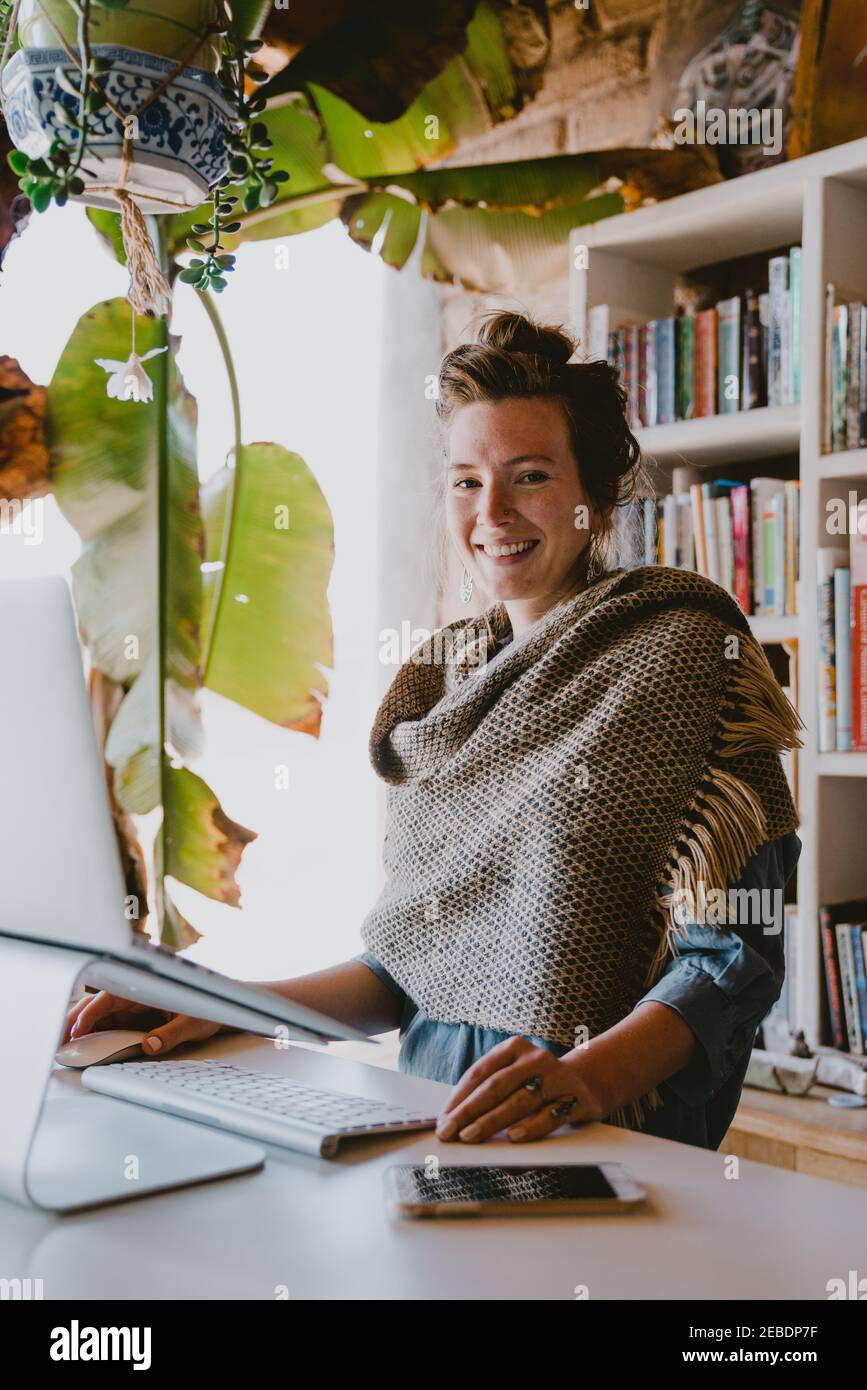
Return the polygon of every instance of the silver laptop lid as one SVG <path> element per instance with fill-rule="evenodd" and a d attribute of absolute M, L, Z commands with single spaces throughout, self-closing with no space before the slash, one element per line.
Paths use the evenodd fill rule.
<path fill-rule="evenodd" d="M 73 606 L 67 584 L 56 577 L 0 582 L 0 727 L 4 732 L 0 788 L 0 932 L 98 950 L 129 951 L 131 927 L 124 914 L 124 885 L 106 784 L 91 716 Z"/>

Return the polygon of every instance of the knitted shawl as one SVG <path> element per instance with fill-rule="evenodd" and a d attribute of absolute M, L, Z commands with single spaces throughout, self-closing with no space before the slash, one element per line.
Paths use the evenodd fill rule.
<path fill-rule="evenodd" d="M 662 973 L 686 924 L 675 903 L 707 901 L 712 889 L 725 895 L 756 848 L 797 828 L 798 820 L 779 752 L 800 746 L 801 719 L 783 694 L 739 606 L 720 586 L 691 571 L 650 566 L 613 571 L 546 613 L 486 669 L 486 660 L 511 627 L 504 604 L 496 602 L 479 617 L 459 620 L 433 634 L 401 665 L 375 717 L 369 743 L 373 768 L 388 785 L 382 893 L 362 924 L 362 939 L 420 1008 L 434 1020 L 468 1023 L 573 1047 L 623 1020 Z M 607 1119 L 631 1127 L 662 1102 L 655 1089 Z"/>

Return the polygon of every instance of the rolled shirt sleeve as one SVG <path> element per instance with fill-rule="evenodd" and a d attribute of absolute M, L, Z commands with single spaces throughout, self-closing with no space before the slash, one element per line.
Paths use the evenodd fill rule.
<path fill-rule="evenodd" d="M 691 1063 L 664 1083 L 687 1105 L 705 1104 L 735 1071 L 752 1049 L 757 1029 L 781 993 L 785 971 L 782 904 L 783 890 L 800 856 L 801 843 L 794 831 L 782 839 L 763 845 L 746 863 L 740 879 L 729 888 L 752 894 L 740 902 L 749 905 L 748 922 L 739 911 L 737 925 L 719 926 L 690 923 L 662 977 L 635 1007 L 655 1000 L 675 1010 L 689 1025 L 699 1044 Z"/>
<path fill-rule="evenodd" d="M 406 1007 L 407 999 L 406 993 L 372 952 L 365 951 L 354 958 L 368 967 L 386 987 L 390 989 L 400 999 L 402 1006 Z"/>

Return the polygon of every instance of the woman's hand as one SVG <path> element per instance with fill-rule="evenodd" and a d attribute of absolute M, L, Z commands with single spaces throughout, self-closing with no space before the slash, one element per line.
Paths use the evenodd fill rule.
<path fill-rule="evenodd" d="M 95 994 L 86 994 L 69 1009 L 58 1046 L 91 1032 L 115 1029 L 133 1029 L 146 1031 L 141 1045 L 146 1053 L 163 1055 L 181 1043 L 204 1040 L 221 1031 L 237 1031 L 206 1020 L 171 1013 L 101 991 Z"/>
<path fill-rule="evenodd" d="M 586 1075 L 582 1076 L 582 1053 L 575 1051 L 562 1059 L 518 1036 L 499 1044 L 467 1070 L 449 1098 L 438 1120 L 436 1134 L 442 1140 L 459 1139 L 466 1142 L 480 1142 L 509 1126 L 508 1137 L 512 1142 L 540 1139 L 566 1123 L 573 1125 L 602 1119 L 607 1112 Z M 526 1089 L 528 1080 L 535 1083 L 532 1089 Z"/>

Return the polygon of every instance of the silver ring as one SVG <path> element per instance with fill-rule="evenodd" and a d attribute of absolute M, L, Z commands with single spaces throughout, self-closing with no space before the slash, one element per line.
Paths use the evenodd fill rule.
<path fill-rule="evenodd" d="M 565 1097 L 552 1106 L 551 1111 L 552 1116 L 558 1118 L 562 1118 L 568 1115 L 575 1106 L 577 1102 L 575 1097 Z"/>
<path fill-rule="evenodd" d="M 531 1092 L 537 1092 L 541 1090 L 542 1086 L 542 1079 L 538 1076 L 532 1076 L 528 1081 L 523 1084 L 523 1088 Z"/>

